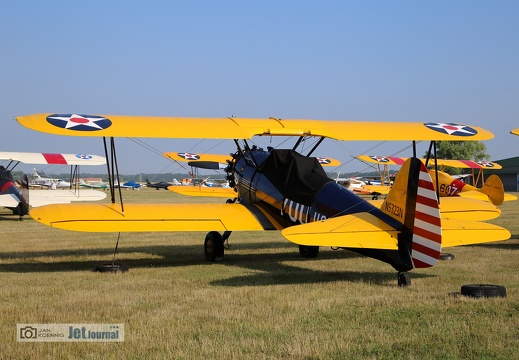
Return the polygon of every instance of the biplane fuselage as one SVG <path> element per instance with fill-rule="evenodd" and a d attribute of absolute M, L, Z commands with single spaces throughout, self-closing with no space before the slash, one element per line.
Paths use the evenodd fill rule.
<path fill-rule="evenodd" d="M 361 213 L 369 213 L 394 228 L 402 228 L 402 224 L 368 202 L 326 176 L 316 159 L 307 157 L 290 150 L 274 150 L 268 151 L 254 150 L 244 155 L 236 155 L 229 170 L 232 174 L 238 195 L 238 202 L 246 206 L 255 213 L 265 230 L 271 230 L 324 220 L 340 216 Z M 382 249 L 343 248 L 387 262 L 398 271 L 407 271 L 413 268 L 410 252 Z M 390 206 L 386 210 L 404 221 L 404 208 L 395 205 Z M 283 158 L 289 162 L 275 165 L 274 157 L 278 156 L 281 151 Z M 311 179 L 305 179 L 302 173 L 312 173 Z M 251 206 L 257 207 L 258 211 L 254 211 Z M 310 172 L 302 171 L 314 168 Z M 306 169 L 297 168 L 298 165 Z M 301 182 L 306 184 L 301 187 Z"/>

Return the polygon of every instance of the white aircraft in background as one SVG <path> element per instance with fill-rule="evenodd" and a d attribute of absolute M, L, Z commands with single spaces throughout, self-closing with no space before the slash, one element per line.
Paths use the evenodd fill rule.
<path fill-rule="evenodd" d="M 21 162 L 29 164 L 68 165 L 75 167 L 75 174 L 78 174 L 78 165 L 101 165 L 106 164 L 106 158 L 97 155 L 71 154 L 32 153 L 24 152 L 0 152 L 0 161 L 9 161 L 6 166 L 0 165 L 0 207 L 5 207 L 10 209 L 16 214 L 20 215 L 20 218 L 28 213 L 29 205 L 35 207 L 57 203 L 69 203 L 73 201 L 92 201 L 101 200 L 106 197 L 106 193 L 94 190 L 80 190 L 77 188 L 57 191 L 39 190 L 29 190 L 27 177 L 25 174 L 21 193 L 16 185 L 11 173 L 16 166 Z M 68 182 L 62 181 L 59 185 L 63 185 Z"/>
<path fill-rule="evenodd" d="M 71 183 L 61 179 L 58 179 L 42 177 L 38 174 L 37 170 L 34 168 L 32 173 L 33 179 L 30 181 L 29 186 L 38 187 L 45 187 L 53 189 L 58 188 L 71 188 Z"/>

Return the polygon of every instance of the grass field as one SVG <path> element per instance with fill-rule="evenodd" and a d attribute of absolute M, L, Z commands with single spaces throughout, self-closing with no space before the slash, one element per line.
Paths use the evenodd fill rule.
<path fill-rule="evenodd" d="M 493 222 L 512 231 L 512 240 L 483 245 L 449 248 L 455 259 L 441 262 L 434 268 L 411 271 L 412 286 L 400 289 L 396 284 L 396 272 L 387 264 L 349 252 L 323 249 L 316 260 L 300 258 L 296 246 L 284 240 L 278 232 L 233 233 L 223 263 L 206 263 L 203 259 L 203 240 L 206 233 L 121 233 L 117 260 L 130 266 L 128 273 L 112 274 L 93 272 L 95 265 L 112 261 L 117 234 L 68 232 L 43 226 L 29 218 L 20 222 L 6 210 L 0 212 L 1 245 L 0 260 L 0 359 L 279 359 L 519 359 L 519 201 L 502 205 L 503 214 Z M 124 323 L 126 341 L 117 343 L 66 343 L 62 342 L 22 343 L 16 341 L 17 323 Z M 170 202 L 209 201 L 203 198 L 187 198 L 162 190 L 124 191 L 127 202 Z M 458 296 L 462 284 L 500 284 L 507 288 L 507 297 L 478 299 Z"/>

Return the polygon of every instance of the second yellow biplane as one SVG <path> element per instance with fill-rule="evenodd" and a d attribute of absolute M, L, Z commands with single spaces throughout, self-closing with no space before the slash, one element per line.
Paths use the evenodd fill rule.
<path fill-rule="evenodd" d="M 305 257 L 316 257 L 321 246 L 350 250 L 388 263 L 398 272 L 398 285 L 410 285 L 410 278 L 407 272 L 415 268 L 426 268 L 435 265 L 443 247 L 504 240 L 510 238 L 510 232 L 502 227 L 481 222 L 446 219 L 440 216 L 438 201 L 429 173 L 423 163 L 415 155 L 404 163 L 382 206 L 376 207 L 328 178 L 321 165 L 312 154 L 325 138 L 340 140 L 391 140 L 396 141 L 433 140 L 485 140 L 494 137 L 491 133 L 479 127 L 449 123 L 397 123 L 373 122 L 225 118 L 179 118 L 87 115 L 69 114 L 37 114 L 17 117 L 19 124 L 38 131 L 61 135 L 103 137 L 106 150 L 108 137 L 112 151 L 108 153 L 115 157 L 114 137 L 151 137 L 233 139 L 237 148 L 226 170 L 235 196 L 220 204 L 136 204 L 116 203 L 112 193 L 112 204 L 86 204 L 50 205 L 32 210 L 30 214 L 35 220 L 53 227 L 70 230 L 93 232 L 176 231 L 208 231 L 203 244 L 206 260 L 218 261 L 223 259 L 225 241 L 233 231 L 278 230 L 288 240 L 299 245 L 300 254 Z M 262 148 L 248 145 L 253 136 L 284 136 L 298 138 L 293 147 L 284 149 Z M 299 145 L 315 141 L 304 155 L 298 152 Z M 364 132 L 366 126 L 377 131 Z"/>
<path fill-rule="evenodd" d="M 503 185 L 500 179 L 497 175 L 491 175 L 485 181 L 484 174 L 484 169 L 490 169 L 497 170 L 502 168 L 498 163 L 486 161 L 458 160 L 450 159 L 436 159 L 436 166 L 430 162 L 431 167 L 430 172 L 435 185 L 441 197 L 455 197 L 459 196 L 473 199 L 490 201 L 493 205 L 500 205 L 505 201 L 515 200 L 518 198 L 510 194 L 505 194 Z M 391 156 L 360 155 L 356 158 L 366 162 L 376 163 L 379 167 L 379 171 L 382 175 L 388 173 L 388 165 L 400 165 L 404 163 L 407 158 Z M 444 171 L 447 167 L 467 169 L 471 169 L 472 185 L 454 177 Z M 367 186 L 370 190 L 375 190 L 383 194 L 387 192 L 390 187 Z M 421 160 L 426 164 L 426 159 Z M 478 184 L 483 184 L 479 187 L 478 188 Z"/>

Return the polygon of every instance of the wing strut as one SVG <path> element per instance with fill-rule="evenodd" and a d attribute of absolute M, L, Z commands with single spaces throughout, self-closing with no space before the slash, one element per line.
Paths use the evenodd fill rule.
<path fill-rule="evenodd" d="M 431 141 L 427 155 L 425 165 L 427 167 L 432 153 L 434 157 L 435 180 L 435 184 L 439 184 L 438 174 L 437 153 L 436 141 Z M 439 187 L 437 185 L 436 187 L 436 195 L 438 199 L 438 204 L 440 201 Z"/>
<path fill-rule="evenodd" d="M 110 156 L 108 155 L 108 151 L 107 146 L 106 137 L 103 137 L 103 141 L 105 153 L 105 157 L 110 160 L 106 162 L 107 166 L 107 170 L 109 179 L 108 178 L 110 189 L 111 199 L 113 205 L 115 202 L 115 188 L 114 184 L 116 178 L 119 185 L 120 184 L 117 160 L 116 155 L 115 142 L 113 137 L 110 137 Z M 124 215 L 124 206 L 123 204 L 121 187 L 118 185 L 118 189 L 121 207 L 121 211 Z M 115 171 L 115 173 L 111 172 Z"/>

